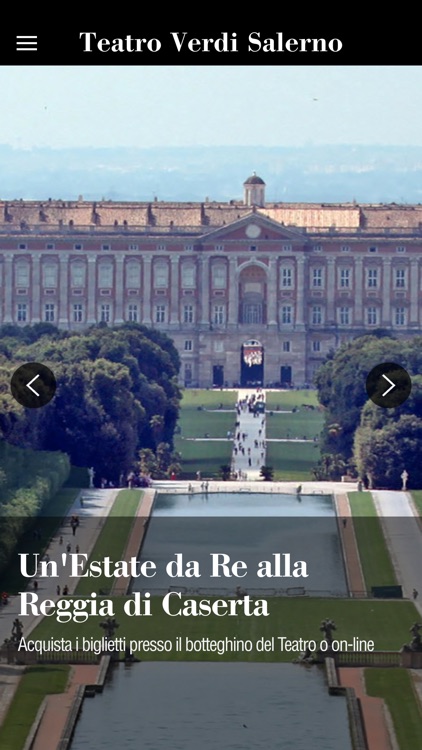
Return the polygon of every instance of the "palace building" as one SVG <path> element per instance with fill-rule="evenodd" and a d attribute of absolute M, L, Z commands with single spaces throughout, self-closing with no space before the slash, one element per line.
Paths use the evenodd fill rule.
<path fill-rule="evenodd" d="M 158 328 L 173 338 L 182 359 L 181 382 L 186 385 L 281 384 L 301 385 L 312 382 L 313 374 L 328 352 L 351 338 L 382 328 L 404 337 L 422 333 L 422 205 L 387 205 L 275 203 L 266 201 L 264 180 L 254 174 L 245 181 L 243 200 L 197 203 L 86 201 L 0 201 L 0 322 L 23 325 L 44 321 L 75 331 L 101 321 L 115 326 L 129 320 Z"/>

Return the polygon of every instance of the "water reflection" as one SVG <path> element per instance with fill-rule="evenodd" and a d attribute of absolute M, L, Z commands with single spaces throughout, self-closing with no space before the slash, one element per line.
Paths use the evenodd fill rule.
<path fill-rule="evenodd" d="M 171 663 L 142 663 L 129 668 L 117 667 L 101 696 L 85 703 L 82 716 L 78 722 L 71 750 L 139 750 L 259 750 L 352 750 L 345 698 L 329 696 L 322 671 L 317 667 L 307 668 L 296 665 L 259 664 Z"/>
<path fill-rule="evenodd" d="M 233 593 L 238 583 L 248 590 L 275 589 L 280 590 L 302 587 L 310 594 L 328 596 L 345 596 L 347 591 L 341 547 L 332 500 L 329 496 L 302 496 L 302 502 L 298 504 L 296 496 L 264 493 L 200 493 L 191 495 L 158 495 L 141 554 L 140 560 L 153 560 L 157 566 L 157 575 L 148 582 L 147 590 L 167 590 L 170 583 L 182 591 L 184 587 L 218 593 Z M 247 563 L 248 575 L 240 579 L 213 576 L 211 554 L 229 554 L 231 561 L 241 560 Z M 200 563 L 201 578 L 176 578 L 170 580 L 166 573 L 166 564 L 174 558 L 175 553 L 182 553 L 185 561 L 195 560 Z M 282 560 L 282 577 L 257 577 L 258 564 L 264 560 L 274 561 L 275 554 L 289 554 L 291 563 L 290 578 Z M 301 560 L 306 561 L 308 578 L 293 576 L 293 563 Z M 144 591 L 146 580 L 138 579 L 133 582 L 133 590 Z"/>

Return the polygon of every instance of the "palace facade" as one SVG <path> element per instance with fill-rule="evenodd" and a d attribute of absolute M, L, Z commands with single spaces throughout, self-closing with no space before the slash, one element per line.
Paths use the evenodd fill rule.
<path fill-rule="evenodd" d="M 253 174 L 244 184 L 243 201 L 191 203 L 146 202 L 26 201 L 0 202 L 0 323 L 28 324 L 44 321 L 75 331 L 101 321 L 115 326 L 129 320 L 162 329 L 173 339 L 182 359 L 181 382 L 187 385 L 212 386 L 255 383 L 300 385 L 311 382 L 315 371 L 328 352 L 350 338 L 382 328 L 404 338 L 422 332 L 422 209 L 421 205 L 295 204 L 266 202 L 264 180 Z"/>

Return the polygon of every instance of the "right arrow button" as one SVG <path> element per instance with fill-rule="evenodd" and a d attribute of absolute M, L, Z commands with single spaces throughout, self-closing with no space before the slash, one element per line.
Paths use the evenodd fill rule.
<path fill-rule="evenodd" d="M 381 395 L 384 397 L 394 388 L 397 386 L 386 376 L 388 375 L 383 374 L 382 377 L 390 384 L 390 388 L 389 388 Z"/>
<path fill-rule="evenodd" d="M 378 406 L 385 408 L 394 408 L 401 405 L 409 396 L 411 391 L 412 385 L 411 379 L 407 371 L 401 366 L 396 363 L 388 362 L 376 366 L 369 373 L 366 380 L 366 390 L 369 398 Z M 386 383 L 390 386 L 386 389 Z"/>

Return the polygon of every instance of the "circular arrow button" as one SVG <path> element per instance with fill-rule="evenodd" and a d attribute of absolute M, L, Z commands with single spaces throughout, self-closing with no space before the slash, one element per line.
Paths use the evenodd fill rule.
<path fill-rule="evenodd" d="M 411 379 L 407 371 L 402 367 L 395 363 L 387 362 L 376 366 L 372 369 L 367 377 L 366 384 L 366 390 L 369 398 L 378 406 L 386 408 L 394 408 L 401 405 L 409 397 L 412 387 Z"/>
<path fill-rule="evenodd" d="M 46 405 L 53 398 L 57 386 L 54 374 L 49 368 L 44 365 L 39 363 L 31 362 L 21 366 L 16 370 L 11 379 L 11 392 L 16 401 L 26 408 L 38 408 Z"/>

